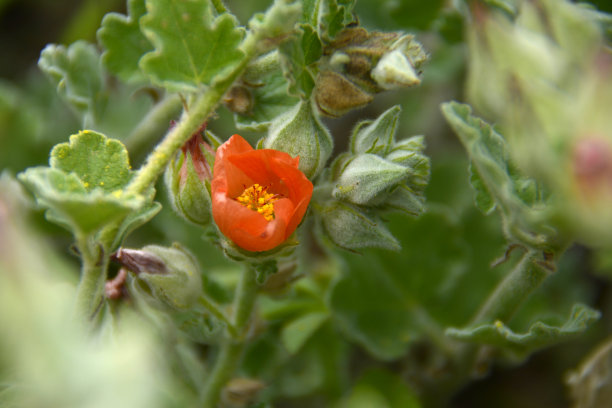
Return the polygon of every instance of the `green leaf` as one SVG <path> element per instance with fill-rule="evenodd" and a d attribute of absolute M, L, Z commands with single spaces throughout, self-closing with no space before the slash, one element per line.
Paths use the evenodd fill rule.
<path fill-rule="evenodd" d="M 120 195 L 106 194 L 100 189 L 88 191 L 80 179 L 73 173 L 68 174 L 57 169 L 45 167 L 28 168 L 24 173 L 19 174 L 19 178 L 34 194 L 40 206 L 47 209 L 47 217 L 50 221 L 65 227 L 75 233 L 89 234 L 139 208 L 142 203 L 142 199 Z"/>
<path fill-rule="evenodd" d="M 129 182 L 131 175 L 129 160 L 127 151 L 122 143 L 96 132 L 85 130 L 76 135 L 72 135 L 69 142 L 56 145 L 50 153 L 50 166 L 66 173 L 74 172 L 88 192 L 98 188 L 108 193 L 119 190 Z"/>
<path fill-rule="evenodd" d="M 385 155 L 392 149 L 397 128 L 397 125 L 401 109 L 400 105 L 395 105 L 383 113 L 374 121 L 364 121 L 359 123 L 352 132 L 350 143 L 352 153 L 369 153 Z"/>
<path fill-rule="evenodd" d="M 203 86 L 224 78 L 243 60 L 244 54 L 239 48 L 243 35 L 243 30 L 237 28 L 237 23 L 234 17 L 228 14 L 223 14 L 213 19 L 208 0 L 148 0 L 147 5 L 148 12 L 141 20 L 141 27 L 146 36 L 155 45 L 155 50 L 144 55 L 140 61 L 140 67 L 154 82 L 172 91 L 196 91 Z"/>
<path fill-rule="evenodd" d="M 401 377 L 381 369 L 373 369 L 366 372 L 357 382 L 348 396 L 342 399 L 334 408 L 368 408 L 372 407 L 381 408 L 420 408 L 421 406 L 415 394 Z"/>
<path fill-rule="evenodd" d="M 517 333 L 498 320 L 492 324 L 486 324 L 462 329 L 452 328 L 446 329 L 446 335 L 458 340 L 490 345 L 509 350 L 520 355 L 524 355 L 541 348 L 557 344 L 583 332 L 591 325 L 601 317 L 599 312 L 581 304 L 575 304 L 567 320 L 561 325 L 553 325 L 538 321 L 532 324 L 526 333 Z"/>
<path fill-rule="evenodd" d="M 78 41 L 67 47 L 51 44 L 46 46 L 41 53 L 38 63 L 39 68 L 50 78 L 56 86 L 58 93 L 70 103 L 83 117 L 83 122 L 86 128 L 98 120 L 103 106 L 103 99 L 101 93 L 103 86 L 103 77 L 99 54 L 95 46 L 84 41 Z"/>
<path fill-rule="evenodd" d="M 292 95 L 305 99 L 309 98 L 315 86 L 315 68 L 314 64 L 318 61 L 322 54 L 322 44 L 315 30 L 309 25 L 302 24 L 300 33 L 291 40 L 280 45 L 279 49 L 281 53 L 284 73 L 290 83 L 289 90 Z"/>
<path fill-rule="evenodd" d="M 105 16 L 97 33 L 98 40 L 105 50 L 102 56 L 102 62 L 109 71 L 125 81 L 143 81 L 144 76 L 138 65 L 141 57 L 146 53 L 152 50 L 152 45 L 142 33 L 139 24 L 139 20 L 146 12 L 145 0 L 128 0 L 128 16 L 117 13 L 109 13 Z"/>
<path fill-rule="evenodd" d="M 300 350 L 301 348 L 306 342 L 329 318 L 329 313 L 325 312 L 321 312 L 317 313 L 311 313 L 303 315 L 285 325 L 281 332 L 281 340 L 289 352 L 293 354 Z"/>
<path fill-rule="evenodd" d="M 160 203 L 156 202 L 152 202 L 135 212 L 130 213 L 123 221 L 115 233 L 115 239 L 110 248 L 111 251 L 116 250 L 124 241 L 129 234 L 133 231 L 151 220 L 154 216 L 158 214 L 162 207 Z"/>
<path fill-rule="evenodd" d="M 323 33 L 324 38 L 333 39 L 345 26 L 354 21 L 352 11 L 356 0 L 330 0 L 326 2 L 327 8 L 322 14 L 321 22 L 322 24 L 324 35 Z"/>
<path fill-rule="evenodd" d="M 145 198 L 141 196 L 127 196 L 121 191 L 132 177 L 127 152 L 122 143 L 95 132 L 86 130 L 72 136 L 69 143 L 63 143 L 55 146 L 51 153 L 50 167 L 42 167 L 30 168 L 20 175 L 20 180 L 33 191 L 39 204 L 48 210 L 47 215 L 49 219 L 77 233 L 91 233 L 116 220 L 120 219 L 133 211 L 137 210 L 144 204 Z"/>
<path fill-rule="evenodd" d="M 483 181 L 478 172 L 477 168 L 471 163 L 469 167 L 470 178 L 470 182 L 474 191 L 475 195 L 475 201 L 477 208 L 485 214 L 490 214 L 495 210 L 496 206 L 495 200 L 493 198 L 489 193 Z"/>
<path fill-rule="evenodd" d="M 274 119 L 289 110 L 297 104 L 297 98 L 288 94 L 288 83 L 280 71 L 276 70 L 258 78 L 257 84 L 253 87 L 249 89 L 251 93 L 253 108 L 248 114 L 234 114 L 237 129 L 258 132 L 262 132 L 267 130 Z"/>
<path fill-rule="evenodd" d="M 511 160 L 504 138 L 485 122 L 471 115 L 471 108 L 467 105 L 454 102 L 442 103 L 442 111 L 447 120 L 463 144 L 471 160 L 472 172 L 471 181 L 476 193 L 477 206 L 487 213 L 495 205 L 501 212 L 506 221 L 508 238 L 522 242 L 527 245 L 541 247 L 553 243 L 556 238 L 556 232 L 545 223 L 545 200 L 544 193 L 533 180 L 523 176 Z"/>

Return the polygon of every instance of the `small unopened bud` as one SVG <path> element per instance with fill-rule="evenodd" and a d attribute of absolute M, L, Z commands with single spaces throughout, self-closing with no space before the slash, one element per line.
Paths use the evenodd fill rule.
<path fill-rule="evenodd" d="M 165 180 L 169 192 L 171 204 L 177 213 L 189 221 L 202 226 L 210 225 L 211 215 L 210 183 L 212 179 L 211 161 L 215 154 L 211 146 L 204 141 L 200 133 L 196 133 L 182 148 L 182 152 L 171 162 L 166 171 Z"/>
<path fill-rule="evenodd" d="M 386 228 L 382 222 L 376 217 L 370 214 L 366 210 L 350 204 L 337 201 L 332 201 L 327 204 L 318 210 L 322 224 L 323 230 L 331 241 L 338 246 L 345 249 L 353 250 L 357 250 L 362 248 L 373 247 L 397 250 L 401 248 L 399 243 Z"/>
<path fill-rule="evenodd" d="M 342 199 L 360 205 L 372 205 L 381 204 L 388 195 L 390 191 L 404 181 L 409 176 L 409 170 L 401 165 L 393 163 L 373 154 L 362 154 L 355 157 L 344 169 L 332 193 L 335 198 Z"/>
<path fill-rule="evenodd" d="M 169 248 L 153 245 L 147 246 L 139 250 L 121 248 L 117 253 L 113 255 L 113 259 L 135 274 L 138 279 L 146 283 L 150 289 L 153 296 L 164 303 L 176 309 L 187 309 L 197 302 L 202 292 L 202 283 L 200 271 L 193 256 L 180 246 L 176 244 Z"/>
<path fill-rule="evenodd" d="M 299 169 L 310 179 L 314 178 L 324 167 L 333 150 L 333 142 L 329 131 L 320 121 L 310 101 L 301 101 L 293 108 L 273 121 L 263 145 L 266 148 L 287 152 L 292 156 L 299 156 Z"/>

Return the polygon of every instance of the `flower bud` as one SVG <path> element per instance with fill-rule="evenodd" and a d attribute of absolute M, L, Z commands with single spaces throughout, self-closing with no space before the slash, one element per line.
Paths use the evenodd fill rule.
<path fill-rule="evenodd" d="M 373 216 L 366 213 L 366 211 L 350 204 L 337 201 L 330 201 L 318 210 L 323 230 L 328 238 L 336 245 L 344 249 L 355 250 L 363 248 L 372 247 L 398 250 L 401 248 L 399 243 L 391 234 L 380 220 Z"/>
<path fill-rule="evenodd" d="M 202 286 L 201 273 L 193 256 L 177 244 L 169 248 L 153 245 L 147 246 L 139 250 L 120 248 L 113 258 L 135 274 L 138 280 L 146 283 L 154 297 L 175 309 L 188 309 L 196 303 L 202 292 Z"/>
<path fill-rule="evenodd" d="M 299 168 L 309 179 L 313 179 L 324 167 L 333 150 L 333 141 L 328 129 L 322 124 L 314 111 L 310 101 L 300 101 L 296 106 L 284 114 L 276 118 L 271 124 L 268 135 L 263 144 L 264 148 L 283 151 L 294 157 L 299 156 Z"/>
<path fill-rule="evenodd" d="M 390 191 L 405 180 L 409 174 L 409 170 L 401 165 L 393 163 L 385 159 L 373 154 L 359 154 L 346 165 L 332 193 L 335 198 L 344 200 L 359 205 L 374 205 L 381 204 L 385 199 Z"/>
<path fill-rule="evenodd" d="M 169 192 L 169 199 L 175 211 L 184 218 L 189 221 L 202 226 L 210 225 L 211 215 L 210 183 L 212 179 L 212 173 L 210 163 L 214 153 L 210 145 L 205 142 L 199 133 L 193 136 L 182 148 L 182 152 L 171 162 L 166 171 L 165 178 L 166 185 Z"/>

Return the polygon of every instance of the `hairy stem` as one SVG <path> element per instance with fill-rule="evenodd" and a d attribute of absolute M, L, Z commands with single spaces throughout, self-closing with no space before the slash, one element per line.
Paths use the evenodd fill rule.
<path fill-rule="evenodd" d="M 202 94 L 197 96 L 188 111 L 183 112 L 181 119 L 176 125 L 156 147 L 127 188 L 127 193 L 142 194 L 155 182 L 175 153 L 201 126 L 214 111 L 223 96 L 235 81 L 243 72 L 251 58 L 255 55 L 259 38 L 258 31 L 248 34 L 240 47 L 245 54 L 243 59 L 230 74 L 223 79 L 215 82 Z"/>
<path fill-rule="evenodd" d="M 210 313 L 225 324 L 229 333 L 232 338 L 237 338 L 239 334 L 235 326 L 221 310 L 218 305 L 208 299 L 204 296 L 201 296 L 199 300 L 200 305 L 204 307 Z"/>
<path fill-rule="evenodd" d="M 536 262 L 537 253 L 533 249 L 524 254 L 522 258 L 515 267 L 498 285 L 478 311 L 472 320 L 472 324 L 477 324 L 499 320 L 503 322 L 507 322 L 518 308 L 535 289 L 542 283 L 549 273 L 544 267 Z"/>
<path fill-rule="evenodd" d="M 92 319 L 103 300 L 104 286 L 106 278 L 108 263 L 108 257 L 104 256 L 102 248 L 93 245 L 88 236 L 84 237 L 77 237 L 77 246 L 80 252 L 82 265 L 80 281 L 77 290 L 74 310 L 76 318 L 83 322 L 86 322 Z"/>
<path fill-rule="evenodd" d="M 179 95 L 173 94 L 164 98 L 154 106 L 133 130 L 125 140 L 125 144 L 128 151 L 132 154 L 141 150 L 147 145 L 152 142 L 166 132 L 170 125 L 170 121 L 178 116 L 182 108 L 182 102 Z"/>
<path fill-rule="evenodd" d="M 257 292 L 257 287 L 255 271 L 251 268 L 246 268 L 243 272 L 241 279 L 238 286 L 234 303 L 233 325 L 240 335 L 235 341 L 228 341 L 222 346 L 216 361 L 204 387 L 202 407 L 207 408 L 215 408 L 219 401 L 222 389 L 229 380 L 235 371 L 241 357 L 245 342 L 246 333 L 248 332 L 250 319 L 252 314 Z"/>

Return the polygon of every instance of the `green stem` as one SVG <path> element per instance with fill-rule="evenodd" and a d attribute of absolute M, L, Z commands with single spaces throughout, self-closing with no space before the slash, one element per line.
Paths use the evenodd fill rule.
<path fill-rule="evenodd" d="M 240 335 L 235 341 L 228 341 L 222 346 L 212 371 L 204 387 L 202 407 L 206 408 L 215 408 L 219 401 L 222 389 L 229 380 L 235 371 L 241 357 L 245 342 L 246 334 L 249 328 L 249 324 L 257 294 L 256 274 L 253 268 L 246 268 L 243 273 L 237 289 L 236 297 L 234 301 L 234 314 L 233 316 L 234 326 Z"/>
<path fill-rule="evenodd" d="M 200 127 L 214 111 L 223 96 L 235 81 L 243 72 L 251 58 L 256 54 L 259 39 L 258 31 L 249 33 L 243 42 L 241 48 L 245 55 L 240 64 L 227 76 L 223 79 L 212 83 L 203 94 L 197 96 L 192 106 L 189 107 L 189 112 L 185 111 L 177 124 L 156 147 L 127 188 L 126 193 L 142 194 L 155 182 L 175 153 Z"/>
<path fill-rule="evenodd" d="M 472 321 L 472 325 L 489 322 L 490 323 L 496 320 L 508 322 L 518 308 L 526 299 L 544 280 L 550 272 L 536 262 L 537 252 L 530 250 L 524 254 L 522 258 L 515 267 L 498 285 L 478 311 Z"/>
<path fill-rule="evenodd" d="M 92 319 L 103 300 L 104 286 L 106 279 L 106 274 L 108 263 L 108 258 L 101 251 L 103 250 L 96 245 L 93 249 L 89 237 L 77 237 L 77 244 L 81 257 L 82 267 L 80 281 L 77 290 L 75 304 L 75 315 L 81 322 L 86 322 Z"/>
<path fill-rule="evenodd" d="M 232 338 L 237 338 L 239 334 L 235 326 L 221 310 L 218 305 L 208 299 L 204 296 L 201 296 L 199 300 L 200 305 L 201 305 L 209 312 L 218 319 L 222 321 L 226 326 L 228 331 Z"/>
<path fill-rule="evenodd" d="M 156 104 L 138 124 L 125 140 L 125 144 L 128 151 L 132 154 L 139 151 L 166 132 L 170 125 L 170 121 L 175 118 L 180 114 L 182 106 L 182 102 L 179 95 L 173 94 L 164 98 Z"/>

